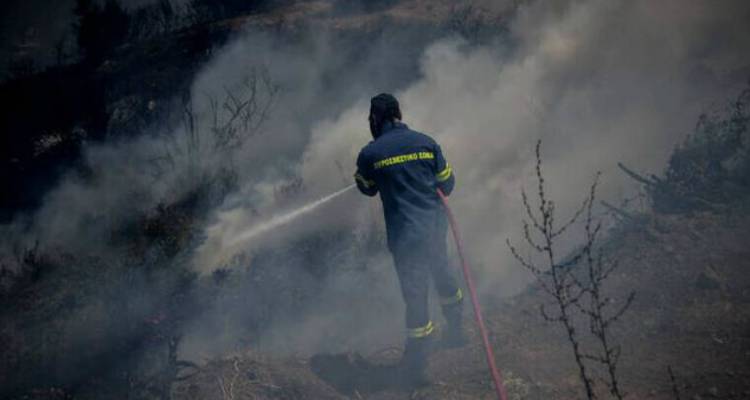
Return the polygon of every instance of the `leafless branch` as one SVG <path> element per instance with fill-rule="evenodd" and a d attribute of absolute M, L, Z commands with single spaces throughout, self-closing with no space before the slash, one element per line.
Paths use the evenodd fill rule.
<path fill-rule="evenodd" d="M 526 193 L 522 190 L 522 199 L 527 219 L 523 221 L 524 229 L 524 236 L 526 243 L 545 258 L 545 267 L 537 266 L 530 261 L 520 256 L 516 248 L 506 241 L 513 255 L 520 263 L 534 275 L 542 288 L 554 299 L 556 307 L 556 315 L 550 315 L 544 306 L 540 306 L 540 312 L 546 321 L 562 324 L 565 329 L 568 340 L 573 350 L 573 355 L 579 370 L 579 377 L 583 385 L 588 399 L 597 399 L 593 387 L 594 383 L 588 372 L 580 342 L 579 335 L 574 327 L 571 314 L 585 292 L 584 288 L 579 285 L 571 271 L 570 266 L 579 261 L 583 253 L 564 262 L 558 262 L 555 250 L 554 241 L 557 235 L 562 234 L 568 226 L 574 223 L 582 211 L 577 213 L 571 221 L 556 229 L 554 217 L 555 208 L 554 203 L 546 198 L 541 157 L 541 141 L 538 141 L 535 149 L 536 159 L 535 173 L 538 183 L 537 187 L 538 205 L 535 210 L 532 206 Z M 532 238 L 532 228 L 534 233 L 540 237 L 541 244 Z"/>
<path fill-rule="evenodd" d="M 541 156 L 541 141 L 538 141 L 535 149 L 538 207 L 532 207 L 529 197 L 522 190 L 522 200 L 526 215 L 522 223 L 524 240 L 529 247 L 545 258 L 543 265 L 534 263 L 529 257 L 523 257 L 508 239 L 507 244 L 516 260 L 534 275 L 540 287 L 553 298 L 556 308 L 553 315 L 543 305 L 539 307 L 543 318 L 549 322 L 560 323 L 565 329 L 568 341 L 572 348 L 580 379 L 588 399 L 597 399 L 594 389 L 594 380 L 590 374 L 590 364 L 603 365 L 607 372 L 606 384 L 611 396 L 620 400 L 624 397 L 617 376 L 617 365 L 621 352 L 619 346 L 612 341 L 610 328 L 629 308 L 634 298 L 634 292 L 616 309 L 611 309 L 612 300 L 605 295 L 603 286 L 618 265 L 617 261 L 606 259 L 603 249 L 597 244 L 603 226 L 594 216 L 593 210 L 600 176 L 598 172 L 581 205 L 565 223 L 558 227 L 555 222 L 555 203 L 546 197 Z M 557 239 L 584 217 L 585 242 L 564 260 L 560 261 L 555 252 Z M 598 344 L 595 349 L 584 349 L 581 340 L 583 334 L 576 330 L 575 323 L 577 316 L 585 317 L 589 325 L 589 334 Z"/>
<path fill-rule="evenodd" d="M 208 93 L 202 93 L 203 107 L 196 107 L 195 97 L 189 93 L 183 95 L 181 104 L 182 124 L 175 134 L 164 136 L 163 147 L 151 160 L 154 179 L 158 179 L 167 172 L 176 171 L 184 176 L 192 186 L 197 187 L 208 180 L 212 181 L 224 175 L 233 176 L 234 155 L 241 149 L 248 139 L 261 133 L 269 117 L 270 111 L 278 95 L 279 87 L 271 79 L 266 69 L 253 67 L 239 84 L 231 87 L 225 86 L 220 96 Z"/>

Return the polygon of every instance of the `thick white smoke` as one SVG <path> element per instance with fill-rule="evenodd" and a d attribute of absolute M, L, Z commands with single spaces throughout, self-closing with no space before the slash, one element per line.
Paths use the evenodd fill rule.
<path fill-rule="evenodd" d="M 282 89 L 264 131 L 240 150 L 235 162 L 241 189 L 216 214 L 215 223 L 207 232 L 207 243 L 219 243 L 260 219 L 312 201 L 350 184 L 357 151 L 370 140 L 366 119 L 369 98 L 380 92 L 393 92 L 401 102 L 405 123 L 436 138 L 454 167 L 458 185 L 451 199 L 484 293 L 510 295 L 518 291 L 529 276 L 513 261 L 504 244 L 506 238 L 520 238 L 520 187 L 532 189 L 533 145 L 541 138 L 549 193 L 561 213 L 572 210 L 582 197 L 597 170 L 603 171 L 602 197 L 615 201 L 636 189 L 615 167 L 618 160 L 639 170 L 660 172 L 673 146 L 692 129 L 700 112 L 735 95 L 750 75 L 750 3 L 744 0 L 724 1 L 577 0 L 551 2 L 530 0 L 520 7 L 509 22 L 509 36 L 493 44 L 473 45 L 456 38 L 442 38 L 422 51 L 425 35 L 386 37 L 338 48 L 336 38 L 325 34 L 298 45 L 250 32 L 220 50 L 192 85 L 198 109 L 206 109 L 200 99 L 203 94 L 221 94 L 224 87 L 233 88 L 255 67 L 265 68 Z M 89 149 L 86 156 L 96 175 L 91 180 L 66 179 L 49 195 L 27 230 L 44 245 L 53 244 L 83 250 L 95 246 L 126 208 L 148 209 L 172 193 L 174 182 L 151 183 L 142 173 L 143 161 L 164 143 L 160 139 L 142 138 L 135 142 Z M 342 226 L 353 231 L 382 223 L 378 200 L 347 193 L 331 205 L 280 228 L 270 240 L 290 240 L 303 233 Z M 286 332 L 307 332 L 298 344 L 286 339 L 280 349 L 313 351 L 331 343 L 318 315 L 286 326 Z M 354 336 L 392 330 L 380 318 L 358 315 L 345 300 L 320 312 L 330 317 L 340 313 L 359 323 Z M 296 176 L 301 176 L 306 190 L 279 203 L 278 190 Z M 202 271 L 231 256 L 218 250 L 207 255 L 202 251 L 194 261 Z M 391 291 L 382 295 L 390 306 L 399 300 L 398 289 L 390 274 Z M 413 76 L 410 61 L 415 51 L 420 53 L 417 76 Z M 351 280 L 335 279 L 331 293 Z M 400 325 L 400 314 L 391 312 L 391 320 Z M 236 205 L 249 203 L 255 210 Z"/>
<path fill-rule="evenodd" d="M 745 22 L 750 10 L 746 2 L 618 1 L 591 1 L 559 3 L 533 2 L 521 8 L 511 26 L 514 48 L 510 53 L 499 46 L 472 47 L 457 39 L 440 40 L 425 51 L 421 64 L 422 78 L 398 94 L 405 121 L 413 128 L 435 136 L 454 168 L 459 185 L 451 198 L 474 264 L 482 270 L 483 288 L 508 295 L 519 289 L 519 280 L 525 275 L 511 258 L 503 242 L 509 237 L 520 239 L 520 188 L 526 186 L 532 194 L 533 143 L 541 138 L 549 195 L 557 202 L 559 212 L 572 211 L 585 194 L 597 170 L 604 172 L 601 197 L 614 202 L 636 189 L 615 167 L 618 160 L 639 170 L 660 172 L 672 148 L 690 131 L 701 111 L 732 96 L 745 82 L 750 61 L 750 30 Z M 375 94 L 366 93 L 363 100 L 332 121 L 321 122 L 314 130 L 302 168 L 306 181 L 326 181 L 333 171 L 330 159 L 348 155 L 365 143 L 366 96 Z"/>
<path fill-rule="evenodd" d="M 699 113 L 733 96 L 746 82 L 750 65 L 750 31 L 746 23 L 750 14 L 750 4 L 740 1 L 718 3 L 707 1 L 592 1 L 530 2 L 520 7 L 510 25 L 510 39 L 477 47 L 457 38 L 445 38 L 430 45 L 421 56 L 418 80 L 394 92 L 401 103 L 405 123 L 436 138 L 455 170 L 458 186 L 451 198 L 484 294 L 508 296 L 522 289 L 529 275 L 514 262 L 504 243 L 508 237 L 520 240 L 521 188 L 525 186 L 533 196 L 534 143 L 541 138 L 548 195 L 556 202 L 560 220 L 582 200 L 597 171 L 603 171 L 600 198 L 615 202 L 637 191 L 637 187 L 615 167 L 618 161 L 642 171 L 661 172 L 672 148 L 692 129 Z M 341 188 L 353 170 L 357 151 L 370 140 L 366 119 L 369 97 L 392 88 L 364 84 L 342 112 L 311 123 L 308 143 L 297 165 L 307 189 L 300 204 Z M 335 205 L 280 229 L 277 236 L 291 238 L 298 234 L 339 224 L 354 230 L 380 222 L 379 200 L 349 195 Z M 318 316 L 311 315 L 305 321 L 294 321 L 292 331 L 305 332 L 304 338 L 284 338 L 282 347 L 310 350 L 319 349 L 327 332 Z M 233 209 L 212 230 L 219 236 L 233 233 L 254 222 L 244 212 Z M 254 184 L 249 192 L 260 193 L 279 182 L 273 175 Z M 382 318 L 372 318 L 373 327 L 359 326 L 360 335 L 382 331 Z M 325 56 L 312 59 L 309 68 L 324 70 Z M 236 59 L 229 57 L 216 65 L 219 71 L 230 69 Z M 365 68 L 353 75 L 366 82 L 370 72 Z M 396 289 L 384 296 L 399 296 Z"/>

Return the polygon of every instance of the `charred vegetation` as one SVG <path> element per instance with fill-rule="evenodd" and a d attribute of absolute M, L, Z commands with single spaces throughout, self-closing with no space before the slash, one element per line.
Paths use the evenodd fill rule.
<path fill-rule="evenodd" d="M 268 327 L 283 326 L 295 340 L 319 340 L 300 330 L 301 320 L 321 311 L 315 304 L 340 304 L 373 313 L 392 314 L 395 302 L 382 294 L 395 283 L 378 281 L 387 265 L 384 232 L 374 224 L 354 231 L 336 225 L 302 233 L 280 244 L 236 256 L 215 270 L 201 275 L 188 264 L 215 212 L 240 191 L 237 162 L 242 150 L 274 141 L 268 123 L 286 123 L 272 117 L 295 87 L 271 79 L 272 71 L 252 65 L 243 66 L 241 83 L 210 94 L 192 92 L 194 79 L 230 41 L 252 29 L 272 37 L 276 46 L 318 44 L 316 35 L 324 33 L 336 59 L 314 77 L 317 102 L 293 113 L 331 116 L 346 108 L 366 85 L 351 70 L 369 71 L 365 79 L 398 90 L 422 75 L 423 48 L 437 37 L 460 37 L 464 46 L 506 46 L 517 5 L 492 16 L 481 5 L 451 4 L 441 19 L 425 19 L 437 6 L 414 2 L 418 16 L 397 8 L 402 2 L 189 1 L 178 4 L 164 0 L 127 10 L 116 2 L 77 1 L 74 39 L 79 48 L 73 55 L 61 42 L 57 64 L 43 68 L 21 57 L 0 86 L 0 187 L 0 221 L 18 223 L 24 234 L 8 238 L 11 254 L 0 254 L 0 397 L 14 399 L 113 398 L 153 399 L 328 398 L 475 398 L 489 395 L 488 382 L 473 329 L 469 348 L 436 353 L 430 372 L 439 383 L 420 392 L 368 391 L 373 382 L 361 377 L 347 381 L 346 367 L 364 362 L 352 355 L 335 374 L 346 394 L 325 383 L 315 363 L 329 355 L 274 357 L 262 352 L 287 339 Z M 529 219 L 520 234 L 545 261 L 511 247 L 514 254 L 538 281 L 527 290 L 490 310 L 488 322 L 512 399 L 619 398 L 744 398 L 750 389 L 750 371 L 746 368 L 748 304 L 747 199 L 750 183 L 747 134 L 749 89 L 745 89 L 728 106 L 700 116 L 692 134 L 673 151 L 664 172 L 649 174 L 641 165 L 620 164 L 620 169 L 642 188 L 640 194 L 623 203 L 601 201 L 594 183 L 574 216 L 561 225 L 543 182 L 541 153 L 537 147 L 538 204 L 524 193 L 522 203 Z M 110 209 L 96 210 L 69 232 L 95 232 L 76 239 L 98 245 L 73 247 L 45 246 L 33 233 L 33 217 L 63 181 L 94 188 L 103 173 L 86 156 L 91 147 L 125 145 L 137 139 L 155 137 L 165 146 L 151 149 L 153 157 L 135 167 L 154 187 L 169 181 L 167 195 L 157 199 L 137 186 Z M 277 168 L 281 183 L 267 189 L 274 204 L 292 204 L 316 185 L 291 168 Z M 360 329 L 357 317 L 315 314 L 321 320 Z M 347 333 L 322 330 L 328 343 L 354 347 Z M 399 348 L 380 346 L 367 360 L 395 359 Z M 573 230 L 580 240 L 570 253 L 554 246 Z M 331 159 L 344 184 L 350 182 L 347 163 Z M 368 50 L 391 46 L 390 57 L 371 57 Z M 551 48 L 563 55 L 569 43 L 562 41 Z M 330 286 L 334 279 L 344 280 L 346 289 Z M 243 199 L 255 213 L 253 199 Z M 547 305 L 539 319 L 539 303 Z"/>

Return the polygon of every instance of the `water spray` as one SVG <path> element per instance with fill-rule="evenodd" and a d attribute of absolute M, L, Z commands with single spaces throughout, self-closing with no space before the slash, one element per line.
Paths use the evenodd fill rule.
<path fill-rule="evenodd" d="M 263 234 L 273 230 L 317 209 L 317 208 L 347 192 L 357 185 L 352 184 L 312 202 L 285 213 L 274 215 L 268 220 L 257 223 L 241 224 L 239 230 L 231 229 L 237 223 L 241 223 L 242 218 L 227 212 L 225 218 L 220 217 L 220 221 L 207 229 L 208 239 L 197 249 L 194 261 L 196 268 L 205 271 L 209 271 L 226 264 L 237 254 L 246 251 L 250 242 Z"/>
<path fill-rule="evenodd" d="M 353 184 L 317 200 L 301 207 L 284 214 L 274 216 L 269 220 L 259 225 L 250 228 L 240 233 L 228 242 L 228 246 L 236 246 L 248 241 L 261 234 L 285 224 L 299 217 L 312 211 L 322 205 L 355 187 L 357 185 Z"/>

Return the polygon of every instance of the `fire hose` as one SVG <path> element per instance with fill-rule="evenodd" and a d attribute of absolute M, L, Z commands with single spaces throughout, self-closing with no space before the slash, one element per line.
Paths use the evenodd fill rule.
<path fill-rule="evenodd" d="M 494 355 L 488 336 L 477 295 L 475 285 L 470 272 L 468 264 L 464 255 L 462 241 L 457 226 L 455 218 L 448 203 L 448 199 L 438 187 L 437 192 L 444 206 L 455 242 L 459 258 L 461 262 L 463 275 L 469 291 L 474 313 L 476 323 L 480 332 L 485 352 L 487 363 L 491 373 L 498 400 L 507 400 L 507 396 L 500 371 L 497 367 L 495 362 Z"/>

